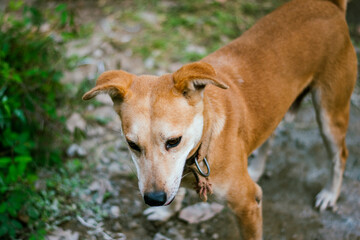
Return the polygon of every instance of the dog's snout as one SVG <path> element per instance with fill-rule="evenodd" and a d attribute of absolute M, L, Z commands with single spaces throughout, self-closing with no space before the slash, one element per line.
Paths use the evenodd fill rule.
<path fill-rule="evenodd" d="M 149 192 L 144 194 L 144 200 L 147 205 L 152 206 L 161 206 L 165 204 L 167 199 L 167 196 L 165 192 L 161 191 L 158 191 L 154 192 Z"/>

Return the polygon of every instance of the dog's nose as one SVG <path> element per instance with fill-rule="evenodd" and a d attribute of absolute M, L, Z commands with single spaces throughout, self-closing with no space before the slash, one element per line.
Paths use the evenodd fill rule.
<path fill-rule="evenodd" d="M 161 191 L 156 191 L 158 192 L 149 192 L 144 194 L 144 200 L 147 205 L 152 206 L 161 206 L 165 204 L 167 199 L 166 193 Z"/>

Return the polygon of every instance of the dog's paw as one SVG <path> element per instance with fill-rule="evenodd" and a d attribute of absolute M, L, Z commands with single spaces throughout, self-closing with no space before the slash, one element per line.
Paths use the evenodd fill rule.
<path fill-rule="evenodd" d="M 161 207 L 151 207 L 147 209 L 142 213 L 145 215 L 146 215 L 148 220 L 151 221 L 157 221 L 164 222 L 171 218 L 174 214 L 175 216 L 176 211 L 169 206 L 163 206 Z"/>
<path fill-rule="evenodd" d="M 336 203 L 337 197 L 335 193 L 326 189 L 323 189 L 316 197 L 316 201 L 315 206 L 317 209 L 318 207 L 320 211 L 323 211 L 327 209 L 327 208 L 331 208 L 334 210 L 336 210 Z"/>

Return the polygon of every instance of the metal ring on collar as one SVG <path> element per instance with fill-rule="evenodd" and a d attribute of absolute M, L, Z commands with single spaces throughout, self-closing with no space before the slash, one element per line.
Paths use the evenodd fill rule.
<path fill-rule="evenodd" d="M 207 169 L 207 173 L 204 173 L 201 169 L 198 162 L 196 156 L 194 160 L 194 161 L 197 169 L 200 175 L 204 177 L 208 177 L 210 174 L 210 167 L 207 161 L 206 156 L 203 160 L 205 164 Z"/>

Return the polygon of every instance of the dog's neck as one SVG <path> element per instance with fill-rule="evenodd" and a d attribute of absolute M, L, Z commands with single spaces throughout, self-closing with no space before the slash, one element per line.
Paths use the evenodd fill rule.
<path fill-rule="evenodd" d="M 188 155 L 188 159 L 192 156 L 198 151 L 198 159 L 202 159 L 207 156 L 210 145 L 213 139 L 217 137 L 221 132 L 225 124 L 226 118 L 224 113 L 221 109 L 218 103 L 214 102 L 210 96 L 205 92 L 203 102 L 204 100 L 203 123 L 203 127 L 202 136 L 200 140 Z"/>

